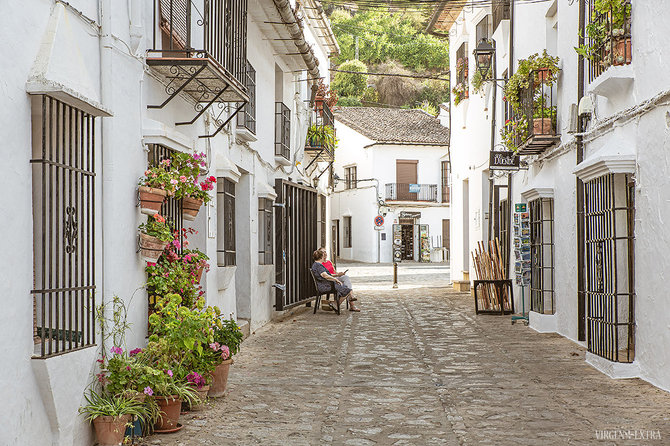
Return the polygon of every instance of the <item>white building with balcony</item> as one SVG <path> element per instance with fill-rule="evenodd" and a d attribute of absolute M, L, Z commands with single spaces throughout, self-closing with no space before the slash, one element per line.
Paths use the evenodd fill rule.
<path fill-rule="evenodd" d="M 210 268 L 200 282 L 208 302 L 253 331 L 284 310 L 311 298 L 307 270 L 312 260 L 286 244 L 287 236 L 299 232 L 311 245 L 326 244 L 330 233 L 319 227 L 316 202 L 327 211 L 329 158 L 323 156 L 304 172 L 312 157 L 304 151 L 306 131 L 315 114 L 309 100 L 319 78 L 329 83 L 328 58 L 339 51 L 327 19 L 317 0 L 200 0 L 176 1 L 154 0 L 42 0 L 7 3 L 1 22 L 6 36 L 0 55 L 7 62 L 1 66 L 3 104 L 0 122 L 7 149 L 0 171 L 4 187 L 0 204 L 9 253 L 0 262 L 4 280 L 0 288 L 7 301 L 0 320 L 3 353 L 0 362 L 0 394 L 6 415 L 0 437 L 2 445 L 93 445 L 93 429 L 77 411 L 84 401 L 84 391 L 94 380 L 103 343 L 94 314 L 96 306 L 118 296 L 126 304 L 129 325 L 124 350 L 146 345 L 148 309 L 152 301 L 146 290 L 146 264 L 138 253 L 138 225 L 147 220 L 138 207 L 138 180 L 149 165 L 171 157 L 176 152 L 205 153 L 207 176 L 216 176 L 218 189 L 211 192 L 212 202 L 202 207 L 194 221 L 184 220 L 180 201 L 169 199 L 161 211 L 175 226 L 195 229 L 189 245 L 208 255 Z M 289 212 L 311 214 L 313 223 L 300 229 L 287 223 Z M 299 190 L 301 198 L 286 205 L 286 195 Z"/>
<path fill-rule="evenodd" d="M 449 129 L 443 126 L 440 121 L 421 110 L 405 110 L 369 107 L 342 107 L 335 112 L 336 129 L 339 140 L 334 167 L 337 182 L 331 204 L 332 251 L 342 259 L 366 262 L 393 262 L 395 251 L 399 261 L 416 261 L 423 262 L 448 260 L 450 206 L 449 193 Z M 374 219 L 379 215 L 384 217 L 383 225 L 377 226 Z"/>

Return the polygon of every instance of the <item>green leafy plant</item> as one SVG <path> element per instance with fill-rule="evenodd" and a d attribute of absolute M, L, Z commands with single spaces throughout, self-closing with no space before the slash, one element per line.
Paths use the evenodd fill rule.
<path fill-rule="evenodd" d="M 321 126 L 313 124 L 308 128 L 307 139 L 312 145 L 317 146 L 325 147 L 333 151 L 337 146 L 338 140 L 335 134 L 334 126 L 326 125 Z"/>
<path fill-rule="evenodd" d="M 148 414 L 145 404 L 140 400 L 131 396 L 121 394 L 115 395 L 97 391 L 93 389 L 90 389 L 84 396 L 86 404 L 79 408 L 79 413 L 86 414 L 86 420 L 92 422 L 95 418 L 103 416 L 119 417 L 125 415 L 129 415 L 134 416 L 142 420 L 146 419 Z"/>
<path fill-rule="evenodd" d="M 139 225 L 139 228 L 142 233 L 155 237 L 164 242 L 168 242 L 174 240 L 173 232 L 169 224 L 164 217 L 159 214 L 155 214 L 148 217 L 147 222 Z"/>
<path fill-rule="evenodd" d="M 531 87 L 530 83 L 531 73 L 533 73 L 533 82 L 536 84 L 551 84 L 555 83 L 557 79 L 559 58 L 551 56 L 544 50 L 542 54 L 536 53 L 525 59 L 520 60 L 516 71 L 506 84 L 504 90 L 504 100 L 508 101 L 516 114 L 522 113 L 521 95 L 522 91 Z M 541 79 L 539 73 L 542 70 L 549 73 Z"/>
<path fill-rule="evenodd" d="M 423 110 L 424 111 L 430 115 L 436 117 L 439 113 L 439 109 L 427 101 L 425 101 L 420 105 L 419 109 Z"/>
<path fill-rule="evenodd" d="M 240 328 L 234 320 L 224 318 L 219 316 L 216 322 L 213 326 L 213 341 L 223 346 L 227 346 L 231 357 L 238 353 L 243 339 L 243 334 Z"/>
<path fill-rule="evenodd" d="M 145 171 L 143 176 L 139 181 L 139 186 L 143 186 L 165 190 L 170 195 L 174 195 L 177 188 L 178 181 L 175 178 L 175 172 L 170 169 L 171 160 L 167 159 L 162 161 L 159 165 L 150 168 Z"/>
<path fill-rule="evenodd" d="M 490 67 L 485 78 L 482 76 L 480 71 L 476 69 L 470 83 L 473 88 L 473 93 L 481 93 L 483 90 L 484 82 L 492 78 L 492 70 Z"/>
<path fill-rule="evenodd" d="M 355 73 L 336 72 L 331 87 L 334 90 L 341 96 L 350 96 L 360 98 L 367 87 L 368 75 L 363 73 L 368 71 L 365 63 L 354 59 L 343 63 L 338 70 L 354 72 Z"/>
<path fill-rule="evenodd" d="M 363 105 L 360 98 L 354 97 L 343 97 L 338 100 L 338 105 L 342 107 L 362 107 Z"/>
<path fill-rule="evenodd" d="M 599 15 L 605 16 L 605 20 L 595 20 L 588 23 L 585 27 L 585 36 L 586 40 L 584 44 L 574 48 L 576 52 L 592 62 L 600 64 L 604 67 L 609 67 L 612 63 L 612 56 L 608 50 L 608 41 L 612 39 L 616 40 L 625 36 L 626 32 L 630 25 L 631 8 L 631 4 L 623 0 L 595 0 L 593 7 L 594 12 Z"/>
<path fill-rule="evenodd" d="M 507 120 L 500 131 L 503 144 L 510 150 L 516 152 L 518 149 L 517 143 L 525 141 L 529 137 L 528 121 L 525 115 L 522 115 L 520 119 L 514 120 Z"/>

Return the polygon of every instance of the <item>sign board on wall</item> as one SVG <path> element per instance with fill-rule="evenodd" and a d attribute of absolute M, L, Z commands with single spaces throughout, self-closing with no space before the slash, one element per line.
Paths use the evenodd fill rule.
<path fill-rule="evenodd" d="M 417 212 L 401 211 L 399 215 L 399 218 L 403 219 L 408 218 L 412 218 L 417 219 L 421 218 L 421 212 Z"/>
<path fill-rule="evenodd" d="M 509 151 L 491 151 L 490 154 L 490 164 L 489 162 L 490 169 L 497 170 L 518 170 L 520 161 L 519 155 Z"/>
<path fill-rule="evenodd" d="M 420 193 L 421 189 L 421 188 L 420 184 L 409 184 L 409 193 Z"/>

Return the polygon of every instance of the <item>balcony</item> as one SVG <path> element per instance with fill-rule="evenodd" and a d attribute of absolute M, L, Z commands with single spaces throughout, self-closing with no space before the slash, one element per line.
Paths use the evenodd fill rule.
<path fill-rule="evenodd" d="M 492 4 L 492 15 L 493 29 L 494 33 L 497 28 L 502 20 L 510 20 L 510 0 L 494 0 Z"/>
<path fill-rule="evenodd" d="M 529 76 L 528 87 L 522 90 L 520 94 L 522 116 L 517 119 L 520 130 L 516 137 L 517 154 L 522 155 L 537 155 L 560 142 L 560 137 L 557 133 L 557 112 L 555 88 L 555 83 L 546 77 L 551 76 L 551 72 L 545 71 L 532 71 Z"/>
<path fill-rule="evenodd" d="M 386 183 L 386 201 L 401 201 L 424 202 L 437 202 L 438 194 L 438 188 L 437 184 L 418 184 L 396 183 Z"/>
<path fill-rule="evenodd" d="M 215 103 L 222 109 L 225 103 L 235 102 L 240 103 L 233 114 L 223 122 L 218 122 L 219 127 L 215 133 L 204 137 L 211 137 L 223 128 L 249 99 L 245 85 L 246 67 L 246 24 L 247 0 L 153 0 L 153 38 L 151 48 L 147 50 L 146 64 L 166 82 L 165 91 L 168 96 L 161 104 L 149 105 L 149 109 L 161 109 L 181 93 L 188 95 L 196 102 L 194 109 L 196 115 L 191 121 L 175 123 L 177 125 L 190 125 Z"/>
<path fill-rule="evenodd" d="M 592 82 L 610 67 L 628 65 L 632 63 L 631 16 L 631 0 L 625 0 L 619 3 L 611 4 L 609 8 L 597 9 L 595 4 L 591 5 L 589 21 L 586 27 L 587 40 L 580 53 L 584 54 L 589 61 L 589 81 Z"/>
<path fill-rule="evenodd" d="M 290 143 L 291 125 L 291 111 L 286 105 L 281 102 L 275 102 L 275 161 L 282 165 L 290 165 L 291 163 Z"/>
<path fill-rule="evenodd" d="M 313 157 L 310 165 L 314 162 L 322 161 L 331 163 L 334 159 L 335 142 L 336 138 L 335 136 L 334 117 L 332 111 L 326 103 L 322 101 L 317 101 L 314 113 L 311 120 L 311 124 L 309 129 L 305 146 L 305 152 Z"/>

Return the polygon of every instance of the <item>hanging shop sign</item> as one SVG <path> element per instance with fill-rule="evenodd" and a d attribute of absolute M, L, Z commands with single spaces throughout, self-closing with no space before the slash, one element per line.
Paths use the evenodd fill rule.
<path fill-rule="evenodd" d="M 501 170 L 518 170 L 520 165 L 520 157 L 516 153 L 508 151 L 491 151 L 490 154 L 490 164 L 489 162 L 490 169 Z"/>
<path fill-rule="evenodd" d="M 399 215 L 399 218 L 403 219 L 407 218 L 408 219 L 412 218 L 417 219 L 421 218 L 421 212 L 417 212 L 401 211 Z"/>

